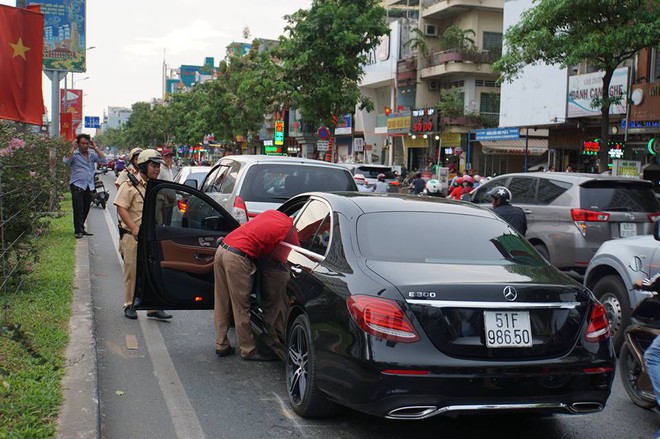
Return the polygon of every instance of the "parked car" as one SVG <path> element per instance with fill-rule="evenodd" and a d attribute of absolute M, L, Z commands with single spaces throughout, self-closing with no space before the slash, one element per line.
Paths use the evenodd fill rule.
<path fill-rule="evenodd" d="M 489 190 L 497 186 L 505 186 L 511 191 L 513 204 L 523 209 L 527 216 L 528 229 L 525 235 L 535 248 L 554 265 L 560 269 L 573 270 L 583 274 L 588 264 L 602 243 L 608 240 L 652 233 L 652 223 L 660 214 L 660 204 L 655 196 L 652 183 L 644 180 L 593 174 L 550 172 L 516 173 L 499 176 L 479 186 L 472 194 L 472 203 L 490 204 Z"/>
<path fill-rule="evenodd" d="M 653 235 L 638 236 L 622 239 L 608 241 L 602 244 L 588 265 L 584 279 L 584 285 L 591 290 L 606 309 L 615 348 L 617 353 L 624 341 L 624 330 L 629 325 L 632 310 L 645 298 L 652 294 L 632 287 L 635 280 L 656 275 L 660 269 L 660 238 L 656 221 Z"/>
<path fill-rule="evenodd" d="M 528 242 L 492 212 L 467 203 L 399 195 L 348 193 L 302 193 L 278 207 L 293 218 L 300 245 L 280 244 L 288 255 L 283 267 L 290 275 L 286 290 L 282 349 L 289 401 L 298 415 L 313 417 L 331 414 L 338 404 L 383 418 L 416 420 L 447 413 L 507 411 L 580 414 L 602 410 L 608 398 L 614 374 L 614 359 L 605 312 L 589 290 L 547 263 Z M 137 309 L 211 309 L 213 305 L 213 255 L 225 236 L 239 225 L 235 218 L 206 194 L 186 186 L 163 181 L 147 193 L 140 236 L 135 305 Z M 190 199 L 197 198 L 203 220 L 193 228 L 186 218 L 191 212 L 175 210 L 167 224 L 157 223 L 157 201 L 162 190 L 186 193 Z M 268 292 L 255 290 L 251 317 L 256 334 L 265 333 L 260 296 Z M 410 232 L 414 230 L 452 230 L 450 234 Z"/>
<path fill-rule="evenodd" d="M 268 209 L 275 209 L 288 199 L 303 192 L 314 191 L 326 192 L 335 191 L 357 191 L 357 187 L 350 173 L 343 166 L 316 160 L 288 157 L 256 155 L 237 155 L 220 159 L 209 173 L 201 188 L 204 193 L 208 195 L 226 209 L 241 223 Z"/>
<path fill-rule="evenodd" d="M 204 180 L 212 168 L 211 166 L 182 166 L 179 170 L 174 179 L 174 181 L 180 184 L 184 184 L 197 189 L 201 187 Z"/>
<path fill-rule="evenodd" d="M 347 168 L 348 168 L 352 175 L 361 174 L 365 176 L 366 183 L 369 187 L 373 187 L 377 180 L 378 175 L 382 173 L 385 175 L 385 182 L 388 183 L 388 192 L 397 193 L 399 189 L 399 181 L 395 175 L 392 167 L 390 166 L 374 164 L 364 164 L 356 163 L 354 164 L 342 164 Z"/>

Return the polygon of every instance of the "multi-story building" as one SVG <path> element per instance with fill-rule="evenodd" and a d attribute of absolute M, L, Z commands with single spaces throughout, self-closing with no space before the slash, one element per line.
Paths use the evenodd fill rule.
<path fill-rule="evenodd" d="M 115 129 L 120 127 L 126 124 L 132 114 L 132 110 L 128 108 L 120 107 L 108 107 L 106 111 L 104 111 L 102 127 L 101 128 L 102 131 L 111 128 Z"/>

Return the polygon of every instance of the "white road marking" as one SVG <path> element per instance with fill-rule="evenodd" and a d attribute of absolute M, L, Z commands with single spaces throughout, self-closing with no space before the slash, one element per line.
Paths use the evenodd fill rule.
<path fill-rule="evenodd" d="M 291 412 L 291 411 L 287 406 L 280 396 L 275 393 L 276 392 L 271 392 L 279 403 L 280 405 L 282 414 L 293 423 L 296 428 L 299 432 L 301 436 L 305 437 L 305 430 L 302 425 L 298 422 L 298 418 L 296 414 Z"/>
<path fill-rule="evenodd" d="M 207 439 L 192 406 L 167 350 L 159 328 L 158 322 L 149 322 L 144 313 L 140 312 L 139 322 L 144 336 L 146 346 L 155 371 L 155 375 L 169 412 L 177 437 L 183 439 Z M 120 265 L 123 269 L 123 261 L 119 253 L 118 231 L 111 217 L 108 209 L 104 209 L 104 215 Z"/>

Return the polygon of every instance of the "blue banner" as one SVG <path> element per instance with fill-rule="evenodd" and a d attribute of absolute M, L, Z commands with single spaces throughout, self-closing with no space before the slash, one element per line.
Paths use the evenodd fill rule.
<path fill-rule="evenodd" d="M 511 140 L 520 139 L 520 128 L 492 128 L 490 129 L 481 129 L 475 130 L 475 141 L 488 141 Z"/>

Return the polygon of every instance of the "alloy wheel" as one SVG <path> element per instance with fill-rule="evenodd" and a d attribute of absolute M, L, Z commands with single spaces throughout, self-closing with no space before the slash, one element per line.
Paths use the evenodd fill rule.
<path fill-rule="evenodd" d="M 293 329 L 289 339 L 288 348 L 287 377 L 288 392 L 289 392 L 292 402 L 297 405 L 301 403 L 305 397 L 307 390 L 309 372 L 308 367 L 309 352 L 307 339 L 304 327 L 300 325 L 296 325 Z"/>

